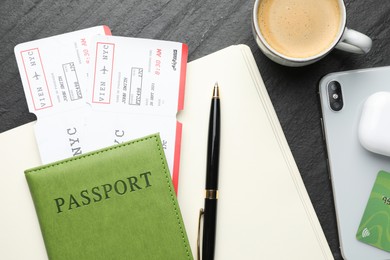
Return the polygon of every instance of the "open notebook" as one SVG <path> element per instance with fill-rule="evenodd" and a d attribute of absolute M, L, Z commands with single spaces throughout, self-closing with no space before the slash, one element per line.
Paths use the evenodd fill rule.
<path fill-rule="evenodd" d="M 217 81 L 220 89 L 221 121 L 221 135 L 219 181 L 219 198 L 217 216 L 216 259 L 333 259 L 322 230 L 296 165 L 250 49 L 245 45 L 232 46 L 192 62 L 188 64 L 184 110 L 180 112 L 178 119 L 183 123 L 181 161 L 178 197 L 193 252 L 196 252 L 197 229 L 199 210 L 204 205 L 204 199 L 208 122 L 213 84 Z"/>
<path fill-rule="evenodd" d="M 216 259 L 333 259 L 332 255 L 293 158 L 249 48 L 243 45 L 236 45 L 222 50 L 188 64 L 184 109 L 177 117 L 183 124 L 178 198 L 193 253 L 196 253 L 196 244 L 199 208 L 203 207 L 208 120 L 213 85 L 217 80 L 220 87 L 221 103 L 221 141 L 219 195 L 216 247 Z M 33 131 L 33 122 L 0 134 L 0 203 L 2 207 L 0 218 L 0 238 L 1 244 L 0 259 L 47 259 L 46 253 L 34 207 L 23 170 L 41 164 Z"/>

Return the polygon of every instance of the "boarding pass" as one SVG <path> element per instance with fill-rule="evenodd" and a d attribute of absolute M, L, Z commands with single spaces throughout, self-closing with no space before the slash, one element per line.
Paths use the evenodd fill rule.
<path fill-rule="evenodd" d="M 48 163 L 102 148 L 155 132 L 160 132 L 168 163 L 175 182 L 177 178 L 180 154 L 181 124 L 176 121 L 176 113 L 183 108 L 185 78 L 188 50 L 185 44 L 174 42 L 123 37 L 112 36 L 108 27 L 100 26 L 20 44 L 15 47 L 15 53 L 29 109 L 39 119 L 34 127 L 42 163 Z"/>
<path fill-rule="evenodd" d="M 42 163 L 48 163 L 83 153 L 85 145 L 84 136 L 85 118 L 88 108 L 86 101 L 86 90 L 89 83 L 88 74 L 91 62 L 91 42 L 93 37 L 97 35 L 112 34 L 107 26 L 98 26 L 86 29 L 19 44 L 15 48 L 15 54 L 29 110 L 37 116 L 37 122 L 35 126 L 35 133 Z"/>

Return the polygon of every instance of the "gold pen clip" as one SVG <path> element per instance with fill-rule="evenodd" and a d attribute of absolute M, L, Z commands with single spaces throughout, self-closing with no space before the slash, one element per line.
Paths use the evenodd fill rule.
<path fill-rule="evenodd" d="M 199 212 L 198 224 L 198 228 L 197 243 L 197 260 L 200 260 L 200 239 L 201 223 L 201 219 L 204 214 L 204 210 L 202 207 Z"/>

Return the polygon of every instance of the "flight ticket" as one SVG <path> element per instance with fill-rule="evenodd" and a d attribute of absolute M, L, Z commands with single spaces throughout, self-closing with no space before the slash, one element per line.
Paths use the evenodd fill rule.
<path fill-rule="evenodd" d="M 99 26 L 20 44 L 15 47 L 15 54 L 29 110 L 39 118 L 34 128 L 42 163 L 49 163 L 154 133 L 159 132 L 162 140 L 164 149 L 175 187 L 177 183 L 180 155 L 181 125 L 176 119 L 176 113 L 183 108 L 185 79 L 188 51 L 187 45 L 176 42 L 113 36 L 107 26 Z"/>
<path fill-rule="evenodd" d="M 91 41 L 94 36 L 112 34 L 107 26 L 97 26 L 90 28 L 23 43 L 17 45 L 14 50 L 29 110 L 37 116 L 37 122 L 35 126 L 35 133 L 42 163 L 48 163 L 83 153 L 85 144 L 84 138 L 85 118 L 88 108 L 86 101 L 86 90 L 89 83 L 88 76 L 91 59 Z"/>
<path fill-rule="evenodd" d="M 92 58 L 94 62 L 90 68 L 91 82 L 87 91 L 87 98 L 92 110 L 87 122 L 89 150 L 93 150 L 136 138 L 148 134 L 160 132 L 167 161 L 175 184 L 178 175 L 181 133 L 181 125 L 176 119 L 177 111 L 183 109 L 185 77 L 188 50 L 185 44 L 176 42 L 113 36 L 101 36 L 95 36 L 92 44 L 94 49 Z"/>

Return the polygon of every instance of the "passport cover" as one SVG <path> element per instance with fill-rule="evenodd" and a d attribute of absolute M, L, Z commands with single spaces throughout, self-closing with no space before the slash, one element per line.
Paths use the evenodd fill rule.
<path fill-rule="evenodd" d="M 49 259 L 193 259 L 185 229 L 159 135 L 155 134 L 139 139 L 54 163 L 31 169 L 25 171 L 27 180 L 38 217 L 47 252 Z"/>

